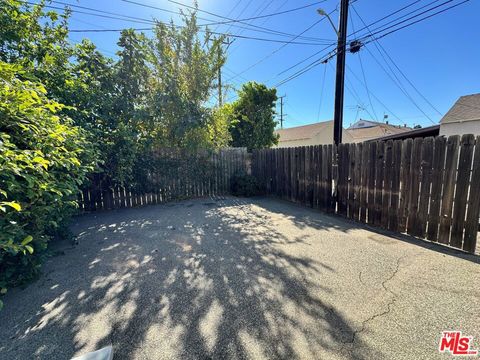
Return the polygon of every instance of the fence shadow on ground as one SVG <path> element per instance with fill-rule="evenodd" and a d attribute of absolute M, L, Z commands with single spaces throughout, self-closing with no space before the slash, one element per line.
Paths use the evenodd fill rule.
<path fill-rule="evenodd" d="M 391 231 L 374 226 L 357 222 L 335 214 L 330 214 L 323 211 L 306 207 L 302 204 L 298 204 L 285 200 L 274 197 L 261 198 L 259 197 L 255 203 L 269 212 L 279 214 L 293 222 L 295 226 L 301 229 L 308 227 L 312 227 L 319 230 L 334 230 L 348 233 L 354 230 L 364 229 L 374 233 L 411 244 L 450 256 L 452 256 L 475 263 L 480 264 L 480 255 L 468 253 L 455 248 L 445 246 L 445 244 L 441 244 L 424 239 L 420 239 L 407 234 Z M 285 203 L 297 210 L 295 212 L 289 211 L 285 211 Z M 300 216 L 293 215 L 300 214 Z"/>
<path fill-rule="evenodd" d="M 79 218 L 73 229 L 78 233 L 78 246 L 65 248 L 50 260 L 41 279 L 24 290 L 15 290 L 7 297 L 4 311 L 0 315 L 0 352 L 8 358 L 31 358 L 66 359 L 76 354 L 113 344 L 116 359 L 144 358 L 274 358 L 295 359 L 342 354 L 343 359 L 367 359 L 382 357 L 356 337 L 356 347 L 347 347 L 355 336 L 355 330 L 348 321 L 329 304 L 322 301 L 322 294 L 331 290 L 311 280 L 336 270 L 319 261 L 287 254 L 280 245 L 292 241 L 277 230 L 265 213 L 279 211 L 268 201 L 254 209 L 249 200 L 229 199 L 214 201 L 205 199 L 178 203 L 170 206 L 156 206 L 92 214 Z M 333 217 L 331 222 L 303 218 L 294 220 L 298 226 L 341 227 Z M 298 236 L 294 241 L 301 243 L 305 240 Z"/>

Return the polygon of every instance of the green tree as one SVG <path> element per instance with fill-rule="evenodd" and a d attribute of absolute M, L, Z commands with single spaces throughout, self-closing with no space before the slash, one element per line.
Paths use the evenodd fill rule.
<path fill-rule="evenodd" d="M 213 108 L 211 119 L 207 124 L 207 129 L 210 143 L 216 148 L 222 148 L 227 147 L 230 145 L 232 138 L 231 139 L 230 129 L 231 123 L 233 119 L 233 113 L 234 109 L 233 104 L 226 103 L 221 107 Z"/>
<path fill-rule="evenodd" d="M 127 121 L 141 122 L 146 116 L 146 99 L 151 77 L 151 73 L 149 65 L 151 60 L 151 50 L 148 45 L 148 41 L 143 33 L 138 33 L 131 29 L 127 29 L 122 31 L 117 45 L 121 48 L 117 53 L 119 59 L 115 65 L 116 77 L 116 85 L 118 89 L 118 95 L 115 112 Z"/>
<path fill-rule="evenodd" d="M 22 79 L 27 75 L 20 65 L 14 65 L 0 62 L 0 258 L 0 288 L 5 289 L 7 285 L 17 285 L 35 276 L 38 270 L 42 252 L 50 239 L 58 233 L 67 218 L 75 208 L 79 187 L 85 179 L 88 172 L 93 170 L 93 161 L 94 155 L 82 129 L 73 125 L 72 120 L 61 114 L 63 105 L 48 99 L 46 89 L 41 83 Z"/>
<path fill-rule="evenodd" d="M 63 103 L 65 86 L 71 79 L 71 64 L 70 59 L 73 55 L 73 49 L 68 40 L 68 18 L 71 13 L 67 10 L 61 15 L 53 11 L 45 11 L 44 0 L 33 6 L 27 4 L 23 1 L 13 0 L 0 0 L 0 29 L 0 60 L 9 63 L 15 63 L 21 65 L 24 70 L 23 76 L 41 81 L 48 91 L 50 97 Z"/>
<path fill-rule="evenodd" d="M 214 88 L 218 70 L 225 60 L 222 44 L 223 38 L 215 38 L 207 30 L 204 37 L 200 38 L 195 12 L 184 16 L 184 27 L 178 28 L 174 24 L 166 25 L 158 22 L 156 26 L 155 37 L 152 42 L 153 62 L 153 73 L 151 99 L 151 112 L 155 127 L 155 136 L 168 146 L 196 148 L 210 145 L 206 126 L 212 119 L 212 114 L 206 105 Z"/>
<path fill-rule="evenodd" d="M 249 82 L 244 84 L 238 94 L 239 98 L 233 105 L 234 110 L 233 119 L 231 126 L 232 145 L 235 147 L 246 147 L 250 150 L 254 149 L 267 148 L 278 143 L 278 135 L 274 135 L 274 130 L 277 123 L 274 119 L 275 113 L 275 105 L 277 100 L 276 89 L 272 88 L 267 88 L 264 84 L 260 84 L 255 82 Z"/>

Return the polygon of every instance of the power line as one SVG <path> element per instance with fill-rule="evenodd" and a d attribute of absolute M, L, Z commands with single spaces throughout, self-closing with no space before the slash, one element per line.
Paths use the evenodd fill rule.
<path fill-rule="evenodd" d="M 368 25 L 369 26 L 371 26 L 384 20 L 396 14 L 421 1 L 423 0 L 415 0 L 415 1 L 383 17 L 379 19 Z M 357 30 L 350 34 L 349 33 L 349 37 L 367 28 L 367 26 Z"/>
<path fill-rule="evenodd" d="M 230 24 L 230 23 L 247 21 L 271 17 L 297 11 L 317 5 L 325 1 L 325 0 L 321 1 L 318 1 L 314 3 L 309 4 L 295 8 L 290 9 L 273 13 L 245 18 L 238 20 L 240 19 L 233 19 L 220 22 L 216 22 L 215 25 Z M 180 4 L 179 2 L 169 0 L 171 2 L 175 2 L 173 3 Z M 212 25 L 210 24 L 204 24 L 207 25 Z M 271 1 L 269 4 L 273 3 Z M 125 1 L 127 0 L 123 0 L 121 1 Z M 185 5 L 181 4 L 184 6 L 187 6 Z"/>
<path fill-rule="evenodd" d="M 210 32 L 199 30 L 201 32 L 208 33 L 216 35 L 222 35 L 228 37 L 260 41 L 267 42 L 279 43 L 284 44 L 307 45 L 314 46 L 321 46 L 322 44 L 307 42 L 286 41 L 282 40 L 263 38 L 255 37 L 240 35 L 235 35 L 209 31 Z M 114 32 L 120 32 L 126 29 L 72 29 L 68 32 L 77 33 L 91 33 Z M 135 28 L 132 30 L 139 31 L 153 31 L 155 28 Z M 183 28 L 183 26 L 177 25 L 175 26 L 179 28 Z M 169 24 L 159 22 L 159 23 L 167 25 Z"/>
<path fill-rule="evenodd" d="M 271 5 L 274 0 L 270 0 L 266 5 L 263 4 L 265 1 L 261 3 L 261 4 L 252 15 L 257 16 L 262 15 L 265 10 Z M 230 51 L 229 56 L 231 56 L 240 48 L 241 44 L 240 43 Z M 261 24 L 258 24 L 262 26 L 271 18 L 266 18 L 264 19 L 263 19 Z M 245 30 L 240 30 L 237 34 L 243 34 Z M 240 15 L 235 18 L 238 19 L 241 17 Z M 251 20 L 246 22 L 251 23 Z M 280 9 L 278 9 L 274 11 L 276 12 Z"/>
<path fill-rule="evenodd" d="M 93 16 L 110 19 L 120 20 L 124 21 L 128 21 L 136 23 L 146 24 L 150 24 L 154 23 L 154 21 L 146 20 L 137 20 L 125 18 L 123 18 L 116 16 L 112 16 L 87 12 L 79 10 L 67 9 L 73 13 L 83 14 Z M 61 7 L 50 5 L 42 5 L 45 7 L 51 9 L 65 11 L 66 9 Z M 39 5 L 39 3 L 36 3 L 28 1 L 23 1 L 23 3 L 35 6 Z"/>
<path fill-rule="evenodd" d="M 402 26 L 401 28 L 395 29 L 389 32 L 378 37 L 372 39 L 362 44 L 364 46 L 369 43 L 384 37 L 390 34 L 412 25 L 429 18 L 449 10 L 471 0 L 464 0 L 462 2 L 437 12 L 426 17 L 409 24 Z M 321 63 L 330 60 L 337 53 L 333 53 L 331 56 L 326 58 L 317 60 L 311 63 L 293 75 L 288 78 L 283 80 L 275 86 L 279 86 L 305 73 Z M 377 61 L 375 57 L 373 58 Z M 454 0 L 449 0 L 452 1 Z"/>
<path fill-rule="evenodd" d="M 290 44 L 293 44 L 295 39 L 309 30 L 319 23 L 323 18 L 318 20 L 314 23 L 308 27 L 295 37 L 291 40 L 287 42 L 283 45 L 276 49 L 271 52 L 256 62 L 240 72 L 239 74 L 243 74 L 261 63 L 266 60 L 285 47 Z"/>
<path fill-rule="evenodd" d="M 325 56 L 313 61 L 304 67 L 293 74 L 284 79 L 275 85 L 275 87 L 278 87 L 302 75 L 317 66 L 323 63 L 326 63 L 332 58 L 336 55 L 336 49 L 335 49 L 326 54 Z"/>
<path fill-rule="evenodd" d="M 378 60 L 369 49 L 368 47 L 365 47 L 369 53 L 374 59 L 381 68 L 387 75 L 392 81 L 410 101 L 428 120 L 434 124 L 436 124 L 417 103 L 412 97 L 406 90 L 403 86 L 401 82 L 386 60 L 385 59 L 383 53 L 379 51 L 380 54 L 386 63 L 395 78 L 395 80 L 392 76 Z"/>
<path fill-rule="evenodd" d="M 380 25 L 373 29 L 375 31 L 384 28 L 393 23 L 395 23 L 404 18 L 412 14 L 414 14 L 421 10 L 426 8 L 442 0 L 434 0 L 420 7 L 406 13 L 385 23 L 385 24 Z M 382 20 L 378 20 L 367 26 L 370 27 L 380 22 Z M 414 15 L 410 18 L 414 18 L 419 16 L 423 14 L 421 13 Z M 428 9 L 424 11 L 427 12 L 432 10 Z M 362 30 L 367 29 L 366 25 Z M 408 22 L 409 19 L 404 20 Z M 371 30 L 366 32 L 373 32 Z M 441 4 L 437 6 L 442 6 L 442 4 Z"/>
<path fill-rule="evenodd" d="M 466 0 L 443 9 L 410 23 L 404 25 L 398 28 L 392 30 L 386 33 L 381 34 L 383 32 L 394 27 L 406 22 L 410 20 L 426 13 L 441 6 L 453 1 L 455 0 L 448 0 L 441 4 L 440 4 L 421 13 L 399 22 L 381 30 L 372 33 L 366 36 L 362 37 L 362 39 L 371 38 L 380 33 L 381 35 L 369 41 L 370 42 L 384 37 L 398 31 L 418 23 L 425 20 L 459 6 L 471 0 Z"/>
<path fill-rule="evenodd" d="M 262 15 L 265 10 L 269 7 L 273 0 L 271 0 L 265 5 L 263 4 L 267 1 L 265 0 L 259 4 L 261 5 L 256 9 L 252 15 L 253 16 Z M 233 48 L 232 49 L 229 54 L 230 56 L 237 50 L 240 45 L 241 44 L 237 44 L 239 45 Z M 245 32 L 245 28 L 240 30 L 240 31 L 235 33 L 236 35 L 240 35 L 244 33 Z M 247 24 L 251 25 L 252 21 L 246 21 Z M 235 20 L 239 20 L 240 16 L 237 16 Z M 267 21 L 270 18 L 266 18 Z"/>
<path fill-rule="evenodd" d="M 236 23 L 240 23 L 248 26 L 254 28 L 284 36 L 292 37 L 295 35 L 284 32 L 271 29 L 256 25 L 243 22 L 243 20 L 238 20 L 234 19 L 205 10 L 196 7 L 172 0 L 166 0 L 170 2 L 184 7 L 190 9 L 213 16 L 223 19 L 231 21 Z M 120 1 L 131 3 L 140 6 L 157 10 L 164 11 L 165 9 L 156 6 L 150 5 L 135 1 L 131 0 L 122 0 Z M 204 26 L 215 25 L 219 22 L 213 22 L 206 24 L 200 24 L 197 26 Z M 204 19 L 199 17 L 199 19 L 210 21 L 212 21 L 208 19 Z M 182 13 L 176 13 L 180 15 Z M 171 10 L 168 11 L 171 12 Z"/>
<path fill-rule="evenodd" d="M 247 39 L 260 41 L 286 44 L 307 45 L 323 45 L 309 42 L 289 41 L 285 41 L 281 40 L 246 36 L 229 34 L 225 33 L 208 31 L 209 33 L 217 35 L 222 35 L 237 38 Z M 113 16 L 91 13 L 79 10 L 70 10 L 70 11 L 83 14 L 105 18 L 121 20 L 128 20 L 117 17 L 117 15 L 129 18 L 129 21 L 135 22 L 139 22 L 143 24 L 152 24 L 159 23 L 167 25 L 170 25 L 160 21 L 147 20 L 140 18 L 121 15 L 114 13 L 110 13 L 116 15 Z M 120 32 L 125 29 L 107 29 L 103 28 L 101 29 L 72 29 L 68 32 L 77 33 L 90 33 L 113 32 Z M 77 7 L 84 9 L 90 9 L 94 11 L 97 11 L 108 14 L 109 12 L 99 10 L 95 9 L 68 4 L 68 6 Z M 154 28 L 136 28 L 135 31 L 152 31 Z M 48 5 L 44 5 L 45 7 L 60 10 L 65 10 L 64 8 Z M 38 4 L 27 1 L 25 3 L 32 5 L 38 5 Z M 179 28 L 183 28 L 183 26 L 174 24 L 175 27 Z M 52 1 L 56 3 L 67 4 L 62 2 Z M 202 32 L 207 32 L 203 30 L 198 30 Z M 121 0 L 126 1 L 128 0 Z"/>
<path fill-rule="evenodd" d="M 375 44 L 378 44 L 379 48 L 377 46 L 377 50 L 380 52 L 380 48 L 388 58 L 390 61 L 400 73 L 403 77 L 417 93 L 418 94 L 422 97 L 425 102 L 429 104 L 431 108 L 435 110 L 439 115 L 442 115 L 442 113 L 423 95 L 413 83 L 399 67 L 396 63 L 388 53 L 381 43 L 375 40 Z M 370 32 L 370 28 L 366 25 L 363 19 L 354 7 L 352 5 L 352 8 L 361 21 L 366 27 Z"/>
<path fill-rule="evenodd" d="M 109 11 L 102 10 L 84 6 L 72 4 L 60 1 L 52 0 L 49 1 L 56 4 L 64 5 L 70 7 L 86 10 L 98 12 L 98 13 L 110 15 L 122 17 L 127 19 L 138 20 L 142 23 L 154 23 L 154 21 L 152 20 L 138 17 L 127 15 L 122 14 Z M 59 7 L 55 7 L 55 9 L 59 9 L 64 10 L 64 9 Z M 82 14 L 92 15 L 94 14 L 86 13 Z M 75 12 L 80 13 L 80 12 L 75 10 Z M 170 12 L 175 13 L 174 11 L 170 11 Z M 32 3 L 27 2 L 30 4 Z"/>
<path fill-rule="evenodd" d="M 103 18 L 126 21 L 143 24 L 156 24 L 155 20 L 126 15 L 118 13 L 77 5 L 55 0 L 51 0 L 50 2 L 67 6 L 72 13 L 76 13 Z M 230 26 L 234 26 L 238 28 L 280 36 L 292 37 L 294 35 L 265 28 L 263 29 L 258 29 L 250 28 L 235 24 L 231 24 Z M 152 6 L 128 0 L 121 0 L 146 7 L 150 7 L 161 11 L 165 11 L 173 14 L 182 15 L 182 13 L 175 11 Z M 60 10 L 64 11 L 66 8 L 50 5 L 42 5 L 51 9 Z M 309 38 L 305 37 L 304 40 L 318 41 L 323 39 L 315 38 Z M 22 1 L 25 3 L 31 5 L 38 5 L 40 4 L 27 1 Z M 209 21 L 212 21 L 209 19 L 200 17 L 196 18 Z M 85 11 L 84 10 L 94 11 L 94 13 Z M 198 26 L 203 26 L 202 24 L 198 24 Z M 82 10 L 76 10 L 81 8 Z"/>
<path fill-rule="evenodd" d="M 237 16 L 237 19 L 241 17 L 247 9 L 248 8 L 249 8 L 251 3 L 252 3 L 253 0 L 249 0 L 249 2 L 245 5 Z M 227 29 L 227 31 L 231 31 L 230 30 L 232 26 L 232 25 L 231 23 Z M 241 1 L 243 0 L 239 0 Z"/>
<path fill-rule="evenodd" d="M 235 10 L 240 4 L 242 1 L 243 0 L 239 0 L 237 1 L 236 1 L 234 6 L 230 10 L 227 14 L 226 16 L 229 17 Z M 218 25 L 217 24 L 214 30 L 215 31 L 217 31 L 218 27 L 220 26 Z M 228 29 L 227 30 L 228 32 Z"/>
<path fill-rule="evenodd" d="M 391 110 L 372 92 L 370 91 L 372 97 L 389 112 L 389 114 L 393 115 L 396 118 L 401 122 L 403 121 Z M 348 69 L 357 80 L 358 81 L 362 84 L 363 84 L 362 80 L 356 75 L 354 71 L 350 68 L 348 64 L 346 64 L 347 69 Z"/>
<path fill-rule="evenodd" d="M 373 106 L 370 93 L 368 86 L 366 77 L 361 56 L 361 52 L 358 52 L 359 59 L 362 75 L 364 82 L 366 92 L 368 97 L 369 103 L 374 115 L 375 115 L 375 119 L 378 120 L 378 116 Z M 356 31 L 355 30 L 353 19 L 353 17 L 350 17 L 351 24 L 352 26 L 352 30 Z M 353 5 L 351 5 L 352 9 L 354 9 Z"/>
<path fill-rule="evenodd" d="M 289 44 L 290 43 L 287 43 L 274 50 L 247 68 L 243 70 L 243 71 L 239 73 L 242 74 L 248 71 L 261 63 L 269 58 Z M 295 37 L 290 41 L 292 41 L 299 37 L 305 33 L 310 30 L 322 21 L 323 21 L 324 17 L 322 17 L 309 26 L 301 32 Z M 336 8 L 329 13 L 327 14 L 329 15 L 336 11 Z M 321 52 L 325 49 L 323 49 L 318 52 Z"/>
<path fill-rule="evenodd" d="M 373 116 L 368 109 L 360 105 L 363 104 L 363 103 L 360 98 L 360 97 L 356 91 L 354 86 L 353 84 L 348 77 L 346 77 L 347 83 L 346 81 L 345 86 L 346 88 L 355 99 L 357 103 L 357 105 L 363 108 L 368 114 L 372 119 L 373 117 Z M 330 62 L 329 65 L 334 71 L 333 66 Z M 353 71 L 350 69 L 349 67 L 350 71 Z"/>
<path fill-rule="evenodd" d="M 319 54 L 330 47 L 336 46 L 334 45 L 336 44 L 332 44 L 322 49 L 309 56 L 289 67 L 283 70 L 276 75 L 280 75 L 294 68 L 310 59 Z"/>
<path fill-rule="evenodd" d="M 320 113 L 321 111 L 324 94 L 324 88 L 326 76 L 326 71 L 327 67 L 325 65 L 322 78 L 321 85 L 320 99 L 318 109 L 317 116 L 317 120 L 320 121 Z"/>

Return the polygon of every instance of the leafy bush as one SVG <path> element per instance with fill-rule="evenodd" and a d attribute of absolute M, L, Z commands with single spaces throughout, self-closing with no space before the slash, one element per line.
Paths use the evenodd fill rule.
<path fill-rule="evenodd" d="M 257 180 L 254 176 L 246 174 L 245 172 L 239 172 L 232 177 L 231 182 L 231 191 L 232 195 L 237 196 L 249 197 L 263 194 L 262 193 L 262 189 Z"/>
<path fill-rule="evenodd" d="M 71 120 L 59 114 L 64 105 L 48 99 L 43 85 L 32 80 L 26 80 L 21 77 L 27 76 L 20 66 L 0 62 L 0 292 L 5 293 L 7 286 L 14 286 L 29 280 L 37 274 L 42 256 L 42 251 L 46 249 L 47 242 L 58 233 L 67 218 L 75 208 L 78 191 L 88 172 L 93 170 L 93 155 L 81 129 L 72 125 Z"/>

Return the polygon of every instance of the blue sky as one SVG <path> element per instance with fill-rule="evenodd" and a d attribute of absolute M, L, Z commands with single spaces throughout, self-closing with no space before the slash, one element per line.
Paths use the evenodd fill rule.
<path fill-rule="evenodd" d="M 381 56 L 374 42 L 367 45 L 357 54 L 347 54 L 347 88 L 345 92 L 345 107 L 344 124 L 345 128 L 359 118 L 382 120 L 384 114 L 388 114 L 390 123 L 428 126 L 438 122 L 459 96 L 480 92 L 480 47 L 476 44 L 480 30 L 479 25 L 480 1 L 472 0 L 466 3 L 419 23 L 389 35 L 378 41 L 394 63 L 385 55 Z M 281 72 L 325 47 L 317 43 L 333 43 L 336 35 L 328 21 L 323 20 L 302 35 L 321 39 L 315 44 L 289 44 L 280 48 L 283 44 L 245 39 L 236 39 L 228 51 L 228 59 L 223 71 L 223 78 L 237 89 L 244 81 L 253 80 L 274 86 L 326 52 L 325 51 L 286 73 Z M 278 87 L 278 95 L 286 95 L 284 110 L 286 115 L 285 127 L 294 126 L 333 119 L 334 76 L 335 58 L 328 63 L 316 66 L 302 75 Z M 200 9 L 237 19 L 273 13 L 315 3 L 310 0 L 199 0 Z M 409 4 L 416 4 L 374 26 L 378 26 L 417 8 L 433 3 L 425 9 L 438 5 L 446 1 L 415 0 L 356 0 L 351 6 L 349 14 L 348 33 L 363 27 L 362 20 L 369 24 Z M 325 0 L 320 4 L 286 14 L 249 21 L 250 24 L 295 35 L 300 33 L 320 19 L 315 9 L 322 8 L 328 12 L 333 11 L 338 5 L 338 0 Z M 146 19 L 156 18 L 164 22 L 172 17 L 176 23 L 180 23 L 177 15 L 136 5 L 119 0 L 100 1 L 96 0 L 63 0 L 63 2 Z M 70 29 L 110 29 L 149 26 L 125 20 L 106 19 L 73 12 L 70 24 Z M 79 41 L 84 37 L 91 39 L 106 55 L 113 56 L 117 48 L 118 33 L 103 32 L 99 33 L 71 33 L 72 41 Z M 211 29 L 239 35 L 289 41 L 292 37 L 260 32 L 222 25 Z M 163 0 L 135 0 L 141 3 L 176 11 L 182 6 Z M 423 96 L 419 95 L 398 71 L 395 65 L 402 71 Z M 199 13 L 200 17 L 215 21 L 222 20 L 211 15 Z M 396 75 L 404 87 L 407 96 L 396 86 Z M 338 24 L 338 10 L 331 14 L 334 25 Z M 436 10 L 458 3 L 462 0 L 453 0 Z M 370 97 L 363 83 L 362 64 Z M 229 91 L 227 100 L 234 100 L 234 91 Z M 296 42 L 311 42 L 297 37 Z M 190 5 L 193 1 L 177 0 Z"/>

